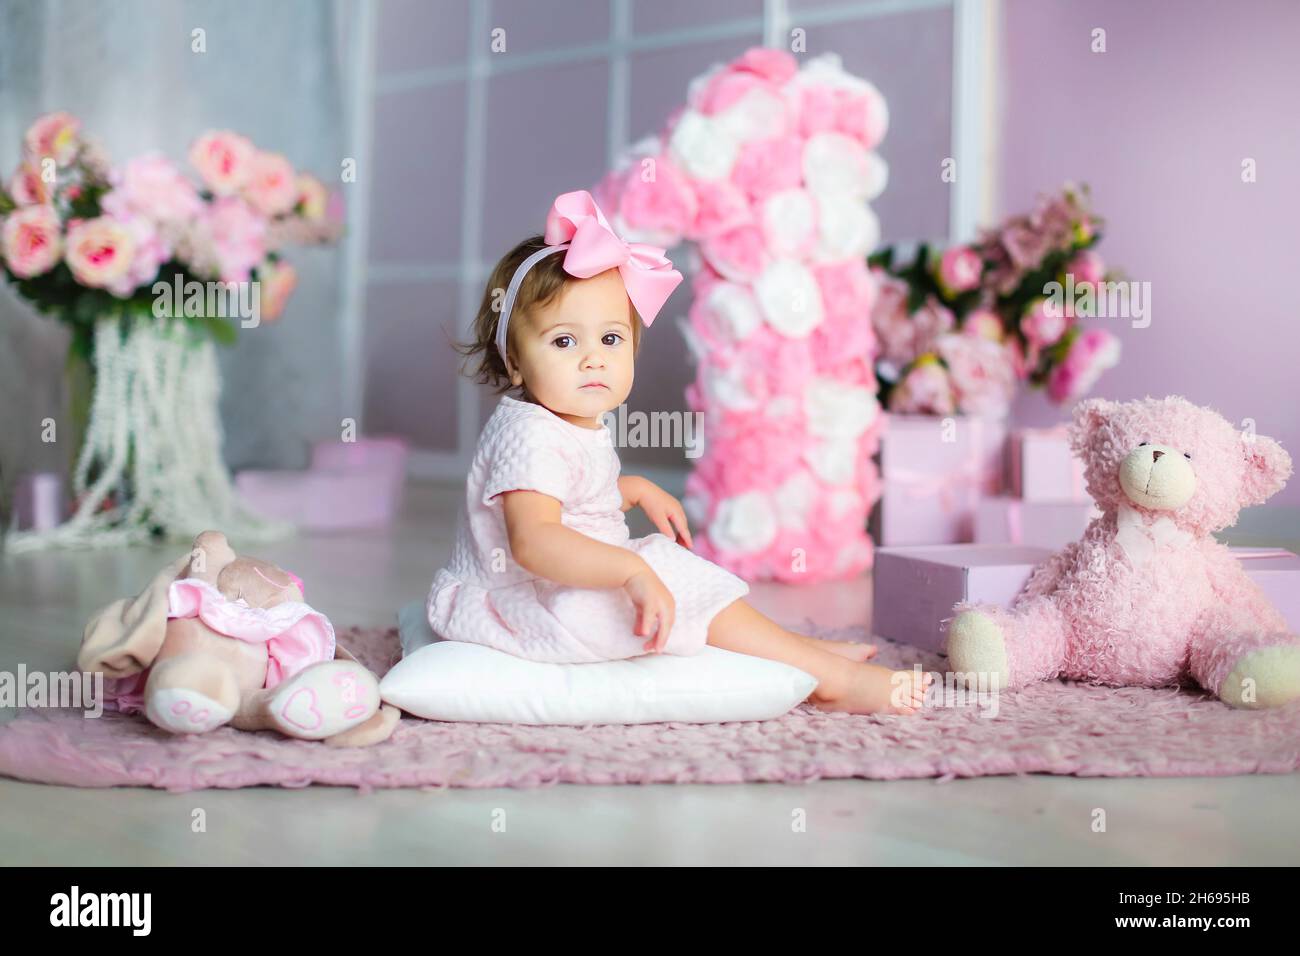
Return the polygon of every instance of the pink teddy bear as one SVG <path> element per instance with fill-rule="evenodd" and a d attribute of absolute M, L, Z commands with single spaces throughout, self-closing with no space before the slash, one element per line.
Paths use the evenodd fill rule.
<path fill-rule="evenodd" d="M 1093 520 L 1080 541 L 1070 544 L 1037 568 L 1010 610 L 988 605 L 958 604 L 947 636 L 951 670 L 963 675 L 996 675 L 1000 687 L 1017 688 L 1036 681 L 1061 678 L 1105 684 L 1162 687 L 1193 681 L 1235 707 L 1276 707 L 1300 697 L 1300 642 L 1235 557 L 1211 535 L 1234 524 L 1241 507 L 1264 502 L 1283 487 L 1292 470 L 1291 459 L 1275 439 L 1238 431 L 1219 414 L 1178 397 L 1147 399 L 1123 403 L 1092 399 L 1078 404 L 1069 433 L 1072 450 L 1084 463 L 1088 490 L 1103 514 Z"/>

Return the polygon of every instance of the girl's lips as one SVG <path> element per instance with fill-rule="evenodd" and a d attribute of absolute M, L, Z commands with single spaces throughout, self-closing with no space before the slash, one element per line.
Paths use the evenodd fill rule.
<path fill-rule="evenodd" d="M 590 383 L 581 387 L 582 389 L 597 388 L 608 388 L 604 385 L 599 383 Z"/>

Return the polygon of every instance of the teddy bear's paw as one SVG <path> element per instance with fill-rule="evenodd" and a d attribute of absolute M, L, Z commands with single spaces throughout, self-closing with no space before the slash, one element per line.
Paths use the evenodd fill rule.
<path fill-rule="evenodd" d="M 201 693 L 182 687 L 155 690 L 146 703 L 146 716 L 154 724 L 170 732 L 180 734 L 199 734 L 208 732 L 230 721 L 234 715 L 233 711 Z"/>
<path fill-rule="evenodd" d="M 273 695 L 268 706 L 271 720 L 277 729 L 287 735 L 302 739 L 321 740 L 347 731 L 371 718 L 380 706 L 378 681 L 368 669 L 353 661 L 337 659 L 310 666 L 284 683 Z"/>
<path fill-rule="evenodd" d="M 1007 687 L 1009 674 L 1004 636 L 998 624 L 987 615 L 978 611 L 969 610 L 959 613 L 948 628 L 947 651 L 951 672 L 961 676 L 968 685 L 984 681 L 986 687 L 995 676 L 998 687 Z"/>
<path fill-rule="evenodd" d="M 1218 691 L 1221 699 L 1234 707 L 1262 709 L 1280 706 L 1300 698 L 1300 644 L 1283 644 L 1252 651 L 1239 660 Z"/>

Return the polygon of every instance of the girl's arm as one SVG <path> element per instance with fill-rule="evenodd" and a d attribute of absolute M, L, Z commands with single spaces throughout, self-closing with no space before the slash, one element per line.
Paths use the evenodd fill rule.
<path fill-rule="evenodd" d="M 620 490 L 624 496 L 623 511 L 628 511 L 631 507 L 640 506 L 659 532 L 688 549 L 693 547 L 692 539 L 684 509 L 680 501 L 646 478 L 638 476 L 626 475 L 618 479 Z"/>
<path fill-rule="evenodd" d="M 635 575 L 651 570 L 647 562 L 634 551 L 596 540 L 561 523 L 561 503 L 554 497 L 536 491 L 517 490 L 503 493 L 503 507 L 511 553 L 517 563 L 534 574 L 564 585 L 592 588 L 621 588 Z"/>
<path fill-rule="evenodd" d="M 623 502 L 620 509 L 625 512 L 638 505 L 648 483 L 647 479 L 633 475 L 621 475 L 618 480 L 618 487 L 623 496 Z"/>

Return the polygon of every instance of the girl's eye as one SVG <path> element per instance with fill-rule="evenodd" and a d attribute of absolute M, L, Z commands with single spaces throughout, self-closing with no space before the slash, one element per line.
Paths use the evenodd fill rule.
<path fill-rule="evenodd" d="M 608 345 L 616 345 L 623 339 L 618 333 L 608 332 L 602 339 L 603 342 Z M 612 339 L 618 340 L 613 342 L 605 341 L 612 338 Z"/>
<path fill-rule="evenodd" d="M 558 336 L 553 340 L 553 344 L 559 344 L 563 340 L 571 340 L 574 338 L 570 335 L 565 334 L 565 335 Z M 565 346 L 559 346 L 562 348 Z"/>

